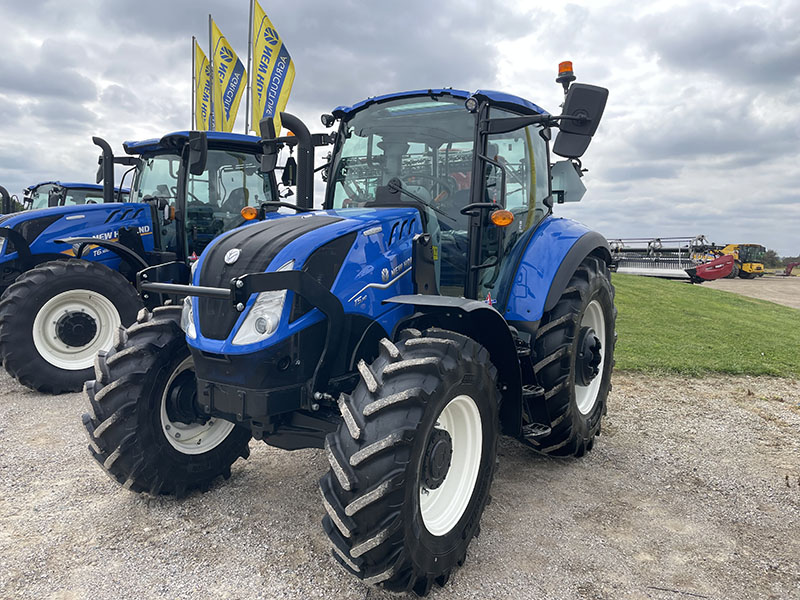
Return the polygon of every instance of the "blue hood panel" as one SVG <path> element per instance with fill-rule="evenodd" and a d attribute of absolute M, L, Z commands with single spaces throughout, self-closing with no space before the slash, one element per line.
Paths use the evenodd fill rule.
<path fill-rule="evenodd" d="M 420 212 L 413 208 L 356 208 L 322 211 L 301 215 L 272 215 L 270 219 L 313 219 L 323 215 L 338 217 L 338 221 L 320 227 L 291 241 L 277 253 L 266 270 L 274 271 L 294 259 L 294 270 L 300 270 L 315 250 L 333 240 L 355 232 L 356 237 L 330 290 L 341 300 L 345 313 L 362 314 L 376 320 L 390 330 L 397 317 L 388 313 L 411 312 L 409 307 L 394 305 L 383 305 L 382 301 L 396 295 L 413 293 L 411 270 L 412 245 L 414 236 L 422 232 Z M 255 301 L 255 294 L 251 297 L 226 340 L 216 340 L 203 337 L 198 316 L 198 298 L 192 298 L 198 338 L 188 340 L 191 345 L 203 351 L 222 354 L 246 354 L 268 347 L 288 337 L 323 318 L 322 312 L 315 309 L 289 324 L 289 308 L 293 301 L 293 292 L 289 292 L 285 300 L 284 309 L 277 331 L 263 342 L 239 346 L 231 343 Z M 198 286 L 203 264 L 213 247 L 232 233 L 228 233 L 214 240 L 200 257 L 193 283 Z"/>

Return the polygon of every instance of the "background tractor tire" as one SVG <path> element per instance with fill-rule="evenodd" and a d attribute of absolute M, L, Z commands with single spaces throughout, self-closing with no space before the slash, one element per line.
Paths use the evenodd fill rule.
<path fill-rule="evenodd" d="M 0 358 L 6 371 L 23 385 L 38 391 L 55 394 L 82 389 L 83 383 L 92 377 L 94 358 L 98 351 L 110 349 L 119 326 L 133 323 L 142 304 L 135 289 L 122 275 L 103 265 L 82 260 L 72 259 L 44 263 L 24 273 L 5 291 L 0 302 Z"/>
<path fill-rule="evenodd" d="M 743 279 L 755 279 L 757 275 L 754 273 L 747 272 L 742 269 L 738 272 L 738 276 Z"/>
<path fill-rule="evenodd" d="M 740 268 L 738 264 L 734 263 L 734 265 L 732 269 L 730 274 L 728 274 L 725 278 L 735 279 L 738 275 L 739 277 L 740 269 Z"/>
<path fill-rule="evenodd" d="M 155 309 L 152 313 L 143 308 L 134 325 L 128 329 L 120 329 L 113 350 L 99 353 L 95 364 L 96 379 L 85 383 L 85 395 L 90 412 L 82 417 L 89 438 L 91 455 L 115 481 L 134 491 L 181 497 L 194 489 L 205 491 L 217 476 L 229 477 L 231 465 L 240 457 L 248 458 L 250 430 L 213 417 L 202 423 L 184 423 L 169 415 L 167 396 L 179 390 L 189 391 L 190 396 L 179 396 L 193 406 L 192 388 L 195 384 L 191 355 L 180 327 L 181 307 L 166 306 Z"/>
<path fill-rule="evenodd" d="M 479 533 L 479 522 L 487 501 L 494 472 L 499 427 L 496 371 L 485 348 L 465 336 L 441 329 L 428 329 L 424 333 L 411 329 L 403 331 L 397 344 L 385 339 L 380 342 L 381 352 L 372 364 L 358 363 L 361 379 L 353 393 L 338 398 L 343 420 L 337 431 L 326 438 L 326 452 L 332 469 L 319 481 L 326 514 L 322 524 L 332 543 L 334 557 L 347 570 L 369 584 L 378 584 L 393 592 L 411 591 L 426 596 L 434 582 L 443 587 L 454 569 L 463 564 L 470 541 Z"/>
<path fill-rule="evenodd" d="M 614 292 L 606 262 L 590 255 L 578 267 L 554 308 L 543 316 L 534 341 L 534 367 L 539 383 L 543 387 L 551 421 L 549 435 L 528 442 L 538 451 L 554 456 L 581 456 L 592 448 L 595 435 L 599 434 L 609 392 L 616 336 L 615 332 L 616 310 L 614 303 Z M 587 327 L 592 327 L 602 345 L 597 354 L 601 361 L 596 367 L 598 374 L 586 385 L 581 385 L 579 372 L 583 359 L 582 334 Z"/>

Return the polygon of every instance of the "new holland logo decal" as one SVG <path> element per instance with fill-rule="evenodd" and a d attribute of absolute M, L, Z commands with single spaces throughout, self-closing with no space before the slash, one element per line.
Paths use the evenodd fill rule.
<path fill-rule="evenodd" d="M 235 263 L 239 258 L 242 251 L 238 248 L 234 248 L 228 251 L 227 251 L 224 257 L 224 261 L 227 265 L 231 265 Z"/>

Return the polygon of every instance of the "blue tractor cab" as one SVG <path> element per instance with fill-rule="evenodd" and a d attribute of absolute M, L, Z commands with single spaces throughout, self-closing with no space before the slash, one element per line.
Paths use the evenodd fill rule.
<path fill-rule="evenodd" d="M 173 261 L 189 264 L 214 237 L 246 222 L 241 209 L 277 198 L 274 173 L 261 171 L 260 158 L 263 151 L 259 138 L 220 132 L 181 132 L 150 140 L 124 143 L 126 156 L 115 157 L 105 140 L 93 138 L 102 149 L 98 179 L 104 185 L 49 182 L 29 187 L 26 196 L 33 208 L 0 217 L 0 290 L 6 290 L 0 305 L 0 356 L 7 371 L 25 385 L 45 392 L 77 391 L 90 376 L 96 351 L 110 348 L 119 325 L 130 325 L 143 305 L 157 306 L 162 299 L 148 294 L 139 297 L 134 286 L 136 272 L 149 266 Z M 115 165 L 125 166 L 132 175 L 131 189 L 113 186 Z"/>
<path fill-rule="evenodd" d="M 597 128 L 609 93 L 604 88 L 576 83 L 570 69 L 562 68 L 559 78 L 566 92 L 562 114 L 551 114 L 522 98 L 498 92 L 426 89 L 371 98 L 322 116 L 324 126 L 340 123 L 335 134 L 313 134 L 294 125 L 295 137 L 278 137 L 262 122 L 265 169 L 273 167 L 279 148 L 292 144 L 298 151 L 297 204 L 278 202 L 296 214 L 266 213 L 258 223 L 219 236 L 205 248 L 191 275 L 191 285 L 158 282 L 166 266 L 151 267 L 138 276 L 142 292 L 186 296 L 182 304 L 146 311 L 109 352 L 98 354 L 97 378 L 85 385 L 91 412 L 83 416 L 92 455 L 116 481 L 137 492 L 181 495 L 229 474 L 232 462 L 247 455 L 251 436 L 282 449 L 323 448 L 330 467 L 319 483 L 333 557 L 355 577 L 395 592 L 428 593 L 434 583 L 442 586 L 464 558 L 488 500 L 500 433 L 515 437 L 536 451 L 553 456 L 581 456 L 592 448 L 606 410 L 615 341 L 615 316 L 607 240 L 583 225 L 553 216 L 554 204 L 581 198 L 581 158 Z M 322 209 L 314 210 L 311 175 L 319 169 L 327 183 Z M 315 170 L 313 148 L 332 144 L 329 162 Z M 551 166 L 550 138 L 553 128 L 560 130 L 551 150 L 566 159 Z M 283 112 L 283 123 L 297 120 Z"/>
<path fill-rule="evenodd" d="M 23 193 L 23 202 L 25 209 L 36 209 L 60 206 L 80 205 L 101 203 L 104 201 L 103 186 L 98 184 L 71 182 L 47 181 L 32 185 L 25 189 Z M 114 187 L 114 202 L 127 202 L 130 192 L 128 188 Z"/>

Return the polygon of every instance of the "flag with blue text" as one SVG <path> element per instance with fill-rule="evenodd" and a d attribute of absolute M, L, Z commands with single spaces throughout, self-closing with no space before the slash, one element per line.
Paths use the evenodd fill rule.
<path fill-rule="evenodd" d="M 252 101 L 252 129 L 259 133 L 259 122 L 268 116 L 274 119 L 276 135 L 281 134 L 280 112 L 284 110 L 288 101 L 295 75 L 295 68 L 287 49 L 277 31 L 257 1 L 254 4 L 252 28 L 253 56 L 251 79 Z"/>
<path fill-rule="evenodd" d="M 211 109 L 211 68 L 208 59 L 198 43 L 195 39 L 194 61 L 195 79 L 195 116 L 196 122 L 194 126 L 198 130 L 212 130 L 213 117 Z"/>
<path fill-rule="evenodd" d="M 212 20 L 212 59 L 216 77 L 213 84 L 214 116 L 217 131 L 231 132 L 233 128 L 239 104 L 245 88 L 246 72 L 243 64 L 215 23 Z"/>

